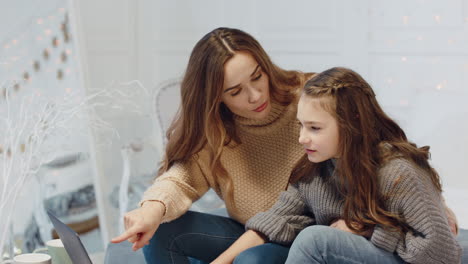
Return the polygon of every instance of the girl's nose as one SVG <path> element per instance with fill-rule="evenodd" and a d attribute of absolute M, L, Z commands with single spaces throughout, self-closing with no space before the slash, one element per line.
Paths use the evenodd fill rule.
<path fill-rule="evenodd" d="M 299 140 L 298 138 L 299 143 L 303 145 L 306 144 L 310 143 L 310 140 L 305 136 L 302 127 L 300 130 Z"/>

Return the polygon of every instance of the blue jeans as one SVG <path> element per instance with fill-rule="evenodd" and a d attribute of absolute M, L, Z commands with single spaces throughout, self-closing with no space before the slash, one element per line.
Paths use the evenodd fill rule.
<path fill-rule="evenodd" d="M 147 263 L 156 263 L 160 264 L 175 263 L 208 263 L 212 261 L 216 258 L 237 240 L 245 231 L 243 225 L 229 218 L 208 214 L 189 211 L 179 218 L 169 223 L 162 224 L 158 229 L 148 245 L 143 248 L 143 252 Z M 252 248 L 243 252 L 235 259 L 234 263 L 284 263 L 288 254 L 289 248 L 274 244 L 265 244 L 260 246 Z"/>
<path fill-rule="evenodd" d="M 326 226 L 317 225 L 310 226 L 301 231 L 295 240 L 292 245 L 287 259 L 286 264 L 307 263 L 372 263 L 387 264 L 406 263 L 397 255 L 386 251 L 375 246 L 368 240 L 364 237 Z"/>

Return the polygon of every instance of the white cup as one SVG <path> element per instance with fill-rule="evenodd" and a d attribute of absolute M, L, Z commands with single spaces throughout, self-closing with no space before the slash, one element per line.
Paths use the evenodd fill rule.
<path fill-rule="evenodd" d="M 13 262 L 8 262 L 6 263 L 25 264 L 50 264 L 52 263 L 51 258 L 49 255 L 40 253 L 27 253 L 29 254 L 24 254 L 18 255 L 13 258 Z"/>
<path fill-rule="evenodd" d="M 50 255 L 52 259 L 52 263 L 63 264 L 72 264 L 72 262 L 61 240 L 59 239 L 54 239 L 46 242 L 46 244 L 47 248 L 40 248 L 33 251 L 36 252 L 40 252 L 45 251 Z"/>

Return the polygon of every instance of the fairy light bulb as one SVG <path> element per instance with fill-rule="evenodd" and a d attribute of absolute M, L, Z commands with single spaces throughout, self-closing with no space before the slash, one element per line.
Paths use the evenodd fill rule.
<path fill-rule="evenodd" d="M 407 25 L 409 21 L 409 16 L 403 16 L 402 18 L 403 24 Z"/>
<path fill-rule="evenodd" d="M 434 19 L 436 22 L 436 23 L 440 24 L 441 20 L 441 16 L 439 15 L 434 15 Z"/>
<path fill-rule="evenodd" d="M 403 56 L 401 59 L 402 62 L 406 62 L 407 61 L 407 57 Z"/>

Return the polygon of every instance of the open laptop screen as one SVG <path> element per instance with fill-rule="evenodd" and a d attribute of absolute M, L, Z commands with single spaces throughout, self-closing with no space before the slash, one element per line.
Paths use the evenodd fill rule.
<path fill-rule="evenodd" d="M 81 241 L 78 234 L 52 214 L 51 212 L 47 211 L 47 213 L 51 221 L 68 254 L 70 258 L 74 264 L 92 264 L 88 254 Z"/>

